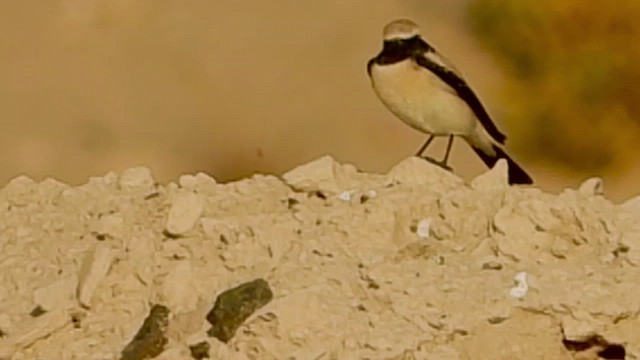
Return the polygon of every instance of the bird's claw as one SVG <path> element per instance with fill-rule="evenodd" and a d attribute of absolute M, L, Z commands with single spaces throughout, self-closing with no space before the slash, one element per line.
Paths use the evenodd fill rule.
<path fill-rule="evenodd" d="M 439 161 L 430 157 L 426 156 L 421 156 L 421 158 L 427 161 L 444 169 L 451 172 L 453 171 L 453 168 L 448 165 L 442 161 Z"/>

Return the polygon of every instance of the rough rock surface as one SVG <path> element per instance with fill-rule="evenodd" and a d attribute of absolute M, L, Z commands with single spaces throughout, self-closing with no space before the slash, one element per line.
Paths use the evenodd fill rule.
<path fill-rule="evenodd" d="M 177 183 L 158 186 L 147 169 L 139 168 L 91 179 L 87 184 L 74 188 L 49 179 L 37 184 L 24 176 L 12 180 L 0 193 L 0 359 L 117 359 L 139 330 L 154 303 L 170 309 L 164 350 L 156 359 L 191 359 L 208 355 L 215 359 L 640 359 L 640 197 L 618 206 L 605 199 L 601 180 L 591 179 L 577 190 L 567 190 L 555 196 L 532 187 L 506 187 L 503 163 L 468 184 L 454 175 L 417 158 L 408 158 L 386 174 L 366 174 L 326 157 L 294 169 L 281 178 L 261 175 L 224 185 L 203 174 L 182 176 Z M 257 278 L 266 280 L 273 292 L 273 300 L 251 315 L 227 344 L 207 335 L 206 315 L 221 292 Z"/>

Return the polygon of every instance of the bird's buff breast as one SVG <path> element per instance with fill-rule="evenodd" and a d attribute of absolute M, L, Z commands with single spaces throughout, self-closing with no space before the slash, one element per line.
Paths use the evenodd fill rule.
<path fill-rule="evenodd" d="M 435 135 L 464 134 L 470 133 L 475 123 L 473 114 L 464 101 L 458 98 L 452 89 L 435 75 L 420 67 L 411 61 L 407 60 L 399 63 L 387 65 L 377 65 L 372 67 L 371 78 L 373 89 L 385 106 L 395 115 L 408 125 L 422 132 Z"/>

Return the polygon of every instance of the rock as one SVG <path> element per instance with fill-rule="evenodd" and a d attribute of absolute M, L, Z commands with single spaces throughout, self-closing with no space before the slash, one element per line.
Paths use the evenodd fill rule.
<path fill-rule="evenodd" d="M 339 179 L 344 171 L 343 167 L 330 156 L 325 156 L 296 168 L 285 173 L 282 177 L 286 183 L 295 188 L 304 191 L 324 191 L 336 193 L 341 190 L 340 180 Z"/>
<path fill-rule="evenodd" d="M 582 311 L 570 316 L 566 316 L 562 317 L 561 325 L 564 339 L 573 342 L 585 342 L 596 335 L 598 331 L 598 323 L 588 314 Z"/>
<path fill-rule="evenodd" d="M 106 244 L 102 243 L 98 243 L 95 248 L 87 253 L 81 267 L 78 277 L 78 281 L 77 296 L 80 304 L 88 308 L 91 306 L 91 299 L 95 291 L 99 285 L 106 276 L 110 268 L 115 256 L 115 252 Z"/>
<path fill-rule="evenodd" d="M 407 185 L 416 185 L 420 186 L 433 185 L 440 185 L 450 188 L 464 185 L 464 180 L 452 172 L 444 169 L 437 165 L 433 164 L 426 160 L 416 157 L 409 157 L 393 167 L 387 174 L 389 178 Z"/>
<path fill-rule="evenodd" d="M 121 354 L 120 360 L 142 360 L 154 358 L 162 353 L 168 341 L 165 335 L 169 322 L 169 316 L 170 312 L 168 308 L 162 305 L 154 304 L 150 310 L 149 314 L 145 320 L 137 333 L 132 340 L 123 350 Z"/>
<path fill-rule="evenodd" d="M 173 235 L 182 235 L 193 229 L 196 224 L 199 220 L 204 210 L 204 204 L 200 196 L 190 192 L 180 194 L 176 199 L 175 199 L 170 209 L 165 229 L 169 233 Z"/>
<path fill-rule="evenodd" d="M 512 287 L 509 291 L 510 296 L 514 298 L 519 299 L 523 298 L 528 293 L 529 287 L 527 280 L 527 272 L 519 272 L 514 276 L 514 280 L 517 286 Z"/>
<path fill-rule="evenodd" d="M 253 281 L 239 285 L 220 294 L 217 298 L 213 308 L 207 315 L 207 321 L 213 326 L 207 333 L 226 344 L 235 334 L 237 330 L 249 316 L 272 300 L 273 294 L 267 282 L 262 279 L 257 279 Z"/>
<path fill-rule="evenodd" d="M 32 345 L 37 341 L 49 336 L 68 324 L 70 320 L 65 309 L 58 309 L 25 321 L 17 331 L 8 338 L 0 339 L 0 359 L 11 359 L 14 352 L 20 349 L 26 348 Z"/>
<path fill-rule="evenodd" d="M 102 216 L 91 226 L 90 230 L 98 237 L 103 239 L 109 237 L 119 237 L 123 235 L 125 228 L 125 221 L 120 215 L 112 214 L 108 214 L 103 216 Z"/>
<path fill-rule="evenodd" d="M 190 261 L 179 261 L 163 279 L 160 293 L 163 303 L 173 310 L 174 314 L 178 314 L 194 310 L 199 300 L 198 294 L 193 284 L 193 277 L 191 265 Z"/>
<path fill-rule="evenodd" d="M 185 189 L 191 190 L 196 189 L 203 186 L 208 186 L 216 184 L 216 180 L 212 177 L 205 173 L 201 172 L 195 175 L 184 175 L 180 176 L 178 182 L 181 187 Z"/>
<path fill-rule="evenodd" d="M 2 189 L 2 193 L 6 195 L 8 200 L 13 204 L 19 206 L 24 206 L 29 204 L 29 196 L 34 190 L 34 185 L 36 184 L 34 180 L 24 175 L 21 175 L 10 180 L 8 184 Z"/>
<path fill-rule="evenodd" d="M 196 360 L 202 360 L 206 358 L 209 358 L 210 345 L 207 341 L 202 341 L 189 347 L 192 358 Z"/>
<path fill-rule="evenodd" d="M 120 189 L 127 190 L 152 190 L 155 183 L 154 179 L 149 168 L 143 167 L 136 167 L 125 170 L 120 176 L 119 181 Z"/>
<path fill-rule="evenodd" d="M 622 208 L 629 211 L 640 212 L 640 195 L 635 197 L 628 200 L 622 204 L 621 205 Z"/>
<path fill-rule="evenodd" d="M 508 166 L 507 161 L 503 159 L 499 159 L 494 167 L 483 173 L 478 176 L 471 181 L 471 187 L 476 190 L 505 189 L 509 186 L 508 171 Z"/>
<path fill-rule="evenodd" d="M 585 180 L 578 188 L 578 192 L 585 196 L 589 196 L 604 195 L 604 188 L 603 181 L 600 177 L 596 177 Z"/>
<path fill-rule="evenodd" d="M 42 307 L 45 311 L 49 312 L 55 309 L 67 309 L 72 307 L 75 298 L 74 294 L 78 284 L 78 278 L 73 274 L 72 276 L 68 276 L 57 281 L 39 288 L 34 293 L 34 303 Z"/>
<path fill-rule="evenodd" d="M 422 239 L 428 239 L 430 236 L 431 226 L 432 220 L 429 218 L 425 219 L 423 219 L 419 220 L 416 226 L 416 234 Z"/>

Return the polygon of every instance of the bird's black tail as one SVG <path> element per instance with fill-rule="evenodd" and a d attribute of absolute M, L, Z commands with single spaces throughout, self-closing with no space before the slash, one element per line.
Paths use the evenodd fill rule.
<path fill-rule="evenodd" d="M 489 168 L 493 168 L 497 161 L 502 158 L 506 160 L 508 164 L 508 170 L 509 184 L 532 184 L 533 182 L 532 178 L 517 164 L 499 147 L 492 144 L 495 155 L 493 156 L 487 154 L 480 149 L 472 146 L 473 149 L 483 161 Z"/>

